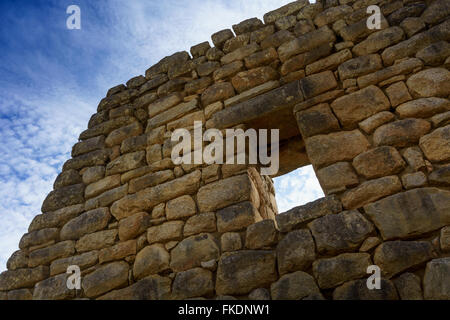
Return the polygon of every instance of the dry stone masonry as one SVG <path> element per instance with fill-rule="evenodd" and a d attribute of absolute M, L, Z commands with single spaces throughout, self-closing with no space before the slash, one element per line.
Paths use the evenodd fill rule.
<path fill-rule="evenodd" d="M 212 35 L 213 48 L 207 41 L 164 58 L 141 75 L 109 90 L 83 132 L 43 204 L 41 214 L 36 215 L 0 278 L 0 299 L 299 299 L 450 299 L 450 2 L 446 0 L 323 0 L 313 4 L 299 0 L 264 15 L 264 22 L 256 18 L 249 19 Z M 206 164 L 174 165 L 171 159 L 171 133 L 178 128 L 193 129 L 193 121 L 201 121 L 204 128 L 280 129 L 280 175 L 311 163 L 327 197 L 278 214 L 272 178 L 259 174 L 258 166 Z M 366 28 L 367 7 L 374 4 L 382 8 L 381 30 Z M 72 264 L 81 268 L 81 290 L 68 290 L 66 269 Z M 381 289 L 369 290 L 366 284 L 370 264 L 381 268 Z"/>

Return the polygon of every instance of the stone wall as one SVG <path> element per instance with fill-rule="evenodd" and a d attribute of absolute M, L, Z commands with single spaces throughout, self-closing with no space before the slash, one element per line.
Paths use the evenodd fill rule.
<path fill-rule="evenodd" d="M 423 1 L 337 0 L 313 4 L 300 0 L 266 14 L 263 22 L 256 18 L 247 20 L 212 35 L 213 48 L 206 42 L 191 47 L 191 55 L 182 51 L 163 59 L 145 73 L 109 90 L 72 151 L 72 158 L 65 163 L 42 207 L 42 213 L 35 217 L 0 278 L 0 299 L 184 299 L 188 298 L 233 299 L 450 299 L 450 70 L 450 5 L 448 0 Z M 327 197 L 278 215 L 271 178 L 259 174 L 258 166 L 234 165 L 174 165 L 171 159 L 171 133 L 178 128 L 192 129 L 193 121 L 202 121 L 204 128 L 281 128 L 281 174 L 311 163 Z M 366 7 L 372 4 L 378 4 L 383 14 L 381 30 L 368 30 Z M 68 265 L 78 265 L 82 271 L 82 290 L 69 290 L 66 285 Z M 374 264 L 381 267 L 381 290 L 366 289 L 367 267 Z"/>

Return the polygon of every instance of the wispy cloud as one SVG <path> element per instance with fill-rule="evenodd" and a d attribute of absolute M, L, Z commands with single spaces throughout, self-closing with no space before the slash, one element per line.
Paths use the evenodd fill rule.
<path fill-rule="evenodd" d="M 190 46 L 210 39 L 210 34 L 251 17 L 262 18 L 263 14 L 290 2 L 290 0 L 224 0 L 118 1 L 77 1 L 81 9 L 82 30 L 69 30 L 65 29 L 66 7 L 73 3 L 68 1 L 19 1 L 0 3 L 0 137 L 3 147 L 0 151 L 0 214 L 2 221 L 0 228 L 0 271 L 6 269 L 6 261 L 17 248 L 21 236 L 25 233 L 33 217 L 40 212 L 40 207 L 45 197 L 52 189 L 53 183 L 63 164 L 70 156 L 71 147 L 77 140 L 79 133 L 85 129 L 89 118 L 96 110 L 98 102 L 110 87 L 125 82 L 132 77 L 144 73 L 147 68 L 165 56 L 181 50 L 189 51 Z M 317 195 L 314 190 L 320 190 L 309 170 L 309 174 L 295 173 L 276 179 L 277 199 L 280 211 Z"/>

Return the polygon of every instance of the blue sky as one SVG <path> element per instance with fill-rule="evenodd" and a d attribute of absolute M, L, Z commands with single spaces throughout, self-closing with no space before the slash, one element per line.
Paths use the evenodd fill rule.
<path fill-rule="evenodd" d="M 110 88 L 140 74 L 163 57 L 177 51 L 188 50 L 192 45 L 209 40 L 212 33 L 251 17 L 262 17 L 264 13 L 286 4 L 290 0 L 201 0 L 181 1 L 169 0 L 79 1 L 1 0 L 0 5 L 0 140 L 2 144 L 0 151 L 0 257 L 0 271 L 5 270 L 7 258 L 18 248 L 19 241 L 34 216 L 40 213 L 41 202 L 52 189 L 53 183 L 63 164 L 70 156 L 71 147 L 85 128 L 90 117 L 96 110 L 98 103 Z M 306 167 L 276 179 L 277 199 L 280 212 L 299 204 L 324 196 L 310 166 Z M 73 3 L 81 8 L 81 30 L 67 30 L 66 25 L 66 8 Z"/>

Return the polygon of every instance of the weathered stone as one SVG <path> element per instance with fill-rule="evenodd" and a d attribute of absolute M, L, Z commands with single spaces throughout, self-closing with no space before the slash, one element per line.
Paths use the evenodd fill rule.
<path fill-rule="evenodd" d="M 242 60 L 246 57 L 261 49 L 260 48 L 259 45 L 255 43 L 252 43 L 239 48 L 223 56 L 220 60 L 222 64 L 222 65 L 230 63 L 237 60 Z"/>
<path fill-rule="evenodd" d="M 372 54 L 368 55 L 351 59 L 343 63 L 338 67 L 339 77 L 342 80 L 358 77 L 375 71 L 383 68 L 380 56 L 377 54 Z"/>
<path fill-rule="evenodd" d="M 200 188 L 197 195 L 197 201 L 200 212 L 208 212 L 223 208 L 231 204 L 252 199 L 252 191 L 251 182 L 247 174 L 232 177 L 208 184 Z"/>
<path fill-rule="evenodd" d="M 352 55 L 349 49 L 345 49 L 332 54 L 327 57 L 312 63 L 306 66 L 306 74 L 308 75 L 312 74 L 326 70 L 330 70 L 334 69 L 346 61 L 352 58 Z"/>
<path fill-rule="evenodd" d="M 136 240 L 129 240 L 124 242 L 120 242 L 113 246 L 100 250 L 99 255 L 99 260 L 100 264 L 107 262 L 116 260 L 120 260 L 129 256 L 136 254 Z"/>
<path fill-rule="evenodd" d="M 213 103 L 220 100 L 225 100 L 233 96 L 234 96 L 234 89 L 231 83 L 227 82 L 221 82 L 223 83 L 218 83 L 214 84 L 208 88 L 203 92 L 201 97 L 202 103 L 205 106 Z"/>
<path fill-rule="evenodd" d="M 425 272 L 423 283 L 424 289 L 424 299 L 441 300 L 446 300 L 450 299 L 450 288 L 448 279 L 450 278 L 450 257 L 435 259 L 429 262 L 426 267 Z"/>
<path fill-rule="evenodd" d="M 269 246 L 273 245 L 277 240 L 277 233 L 274 221 L 269 219 L 267 219 L 256 223 L 249 226 L 246 231 L 245 246 L 250 249 L 258 249 Z"/>
<path fill-rule="evenodd" d="M 226 41 L 234 36 L 231 30 L 229 29 L 225 29 L 214 33 L 211 37 L 213 43 L 217 48 L 221 48 Z"/>
<path fill-rule="evenodd" d="M 107 230 L 88 234 L 82 237 L 78 240 L 76 244 L 76 248 L 77 252 L 84 252 L 101 249 L 110 246 L 114 244 L 117 237 L 117 229 L 110 229 L 112 230 Z"/>
<path fill-rule="evenodd" d="M 369 148 L 369 143 L 359 130 L 352 130 L 354 131 L 349 131 L 333 133 L 326 135 L 319 135 L 307 138 L 305 141 L 307 153 L 312 163 L 316 166 L 321 167 L 340 161 L 351 160 L 356 156 Z M 341 148 L 342 144 L 348 146 L 344 149 Z"/>
<path fill-rule="evenodd" d="M 97 299 L 101 300 L 166 300 L 170 298 L 171 288 L 171 280 L 168 278 L 162 277 L 158 275 L 152 275 L 140 280 L 132 285 L 122 289 L 112 291 L 107 294 L 102 296 Z"/>
<path fill-rule="evenodd" d="M 256 209 L 250 201 L 246 201 L 225 208 L 217 211 L 216 215 L 217 223 L 217 227 L 219 232 L 235 231 L 243 229 L 252 224 L 256 222 L 257 216 Z"/>
<path fill-rule="evenodd" d="M 208 41 L 204 41 L 206 42 L 203 42 L 191 47 L 190 50 L 191 53 L 194 59 L 200 57 L 200 56 L 204 56 L 210 47 L 210 45 Z"/>
<path fill-rule="evenodd" d="M 215 214 L 212 212 L 209 213 L 203 213 L 195 215 L 189 218 L 185 223 L 184 227 L 183 236 L 189 236 L 195 234 L 207 232 L 216 232 L 216 221 Z"/>
<path fill-rule="evenodd" d="M 374 229 L 373 225 L 357 211 L 347 211 L 337 214 L 329 214 L 315 220 L 308 224 L 316 243 L 317 249 L 319 253 L 337 253 L 354 249 L 358 247 L 362 242 Z"/>
<path fill-rule="evenodd" d="M 170 221 L 157 226 L 150 227 L 147 232 L 147 239 L 150 244 L 160 242 L 166 242 L 170 240 L 181 240 L 182 236 L 184 221 Z"/>
<path fill-rule="evenodd" d="M 310 51 L 296 55 L 290 58 L 284 62 L 280 69 L 280 73 L 283 75 L 286 75 L 294 71 L 302 69 L 306 66 L 319 59 L 328 56 L 332 51 L 332 45 L 329 43 L 325 43 L 315 48 Z"/>
<path fill-rule="evenodd" d="M 88 199 L 96 196 L 110 189 L 120 186 L 121 181 L 120 176 L 121 175 L 114 175 L 112 176 L 108 176 L 98 181 L 88 185 L 85 190 L 85 198 Z"/>
<path fill-rule="evenodd" d="M 450 226 L 445 226 L 447 227 L 442 228 L 440 234 L 440 247 L 442 251 L 446 252 L 450 251 Z"/>
<path fill-rule="evenodd" d="M 85 206 L 85 210 L 92 210 L 97 208 L 102 207 L 110 206 L 113 202 L 126 196 L 127 194 L 128 188 L 128 184 L 126 184 L 119 187 L 109 190 L 94 198 L 92 198 L 86 201 Z"/>
<path fill-rule="evenodd" d="M 423 300 L 423 296 L 421 286 L 421 279 L 413 273 L 405 273 L 393 280 L 396 287 L 401 300 Z"/>
<path fill-rule="evenodd" d="M 423 136 L 420 140 L 419 144 L 426 157 L 431 161 L 434 162 L 446 161 L 450 159 L 450 125 L 444 126 L 446 127 L 439 128 L 427 135 Z"/>
<path fill-rule="evenodd" d="M 300 37 L 285 43 L 281 44 L 278 49 L 278 55 L 281 61 L 284 62 L 291 57 L 298 54 L 309 51 L 314 48 L 318 47 L 320 45 L 331 42 L 335 42 L 336 38 L 333 31 L 326 26 L 325 26 L 318 29 L 308 33 Z"/>
<path fill-rule="evenodd" d="M 225 42 L 222 49 L 225 54 L 232 52 L 248 44 L 250 39 L 250 35 L 251 34 L 247 33 L 246 34 L 236 35 L 238 36 L 229 39 Z"/>
<path fill-rule="evenodd" d="M 44 265 L 48 264 L 52 261 L 60 258 L 64 258 L 71 255 L 75 252 L 75 243 L 72 241 L 63 241 L 50 246 L 32 251 L 29 255 L 28 266 L 32 268 L 40 265 Z"/>
<path fill-rule="evenodd" d="M 434 188 L 419 188 L 394 195 L 365 206 L 365 211 L 378 228 L 384 240 L 399 238 L 405 238 L 429 232 L 440 228 L 449 223 L 450 217 L 448 208 L 450 207 L 450 192 Z"/>
<path fill-rule="evenodd" d="M 211 234 L 202 234 L 189 237 L 181 241 L 171 252 L 170 268 L 176 272 L 187 270 L 195 267 L 199 267 L 201 263 L 213 259 L 217 259 L 220 255 L 220 251 L 215 239 Z"/>
<path fill-rule="evenodd" d="M 335 78 L 333 72 L 329 71 L 326 71 L 316 74 L 303 78 L 299 81 L 301 89 L 305 98 L 305 99 L 309 99 L 322 93 L 337 87 L 337 83 Z"/>
<path fill-rule="evenodd" d="M 266 65 L 277 59 L 278 56 L 276 50 L 272 47 L 269 48 L 255 53 L 245 58 L 245 66 L 249 69 L 255 68 L 264 65 Z"/>
<path fill-rule="evenodd" d="M 76 157 L 80 155 L 88 153 L 95 150 L 104 148 L 105 144 L 105 138 L 103 135 L 99 135 L 101 136 L 94 137 L 81 142 L 76 143 L 73 147 L 72 150 L 72 157 Z"/>
<path fill-rule="evenodd" d="M 298 37 L 310 32 L 314 30 L 316 28 L 310 19 L 300 19 L 296 24 L 293 31 L 296 37 L 297 36 Z"/>
<path fill-rule="evenodd" d="M 347 5 L 340 5 L 342 6 L 332 7 L 327 9 L 323 11 L 316 16 L 314 20 L 314 23 L 319 27 L 329 24 L 330 24 L 342 18 L 343 18 L 353 12 L 353 8 Z"/>
<path fill-rule="evenodd" d="M 244 250 L 239 252 L 224 253 L 219 260 L 216 282 L 216 293 L 220 295 L 234 294 L 238 295 L 248 293 L 252 290 L 257 288 L 266 286 L 277 279 L 276 268 L 276 262 L 275 253 L 272 251 L 257 250 L 259 251 Z"/>
<path fill-rule="evenodd" d="M 380 281 L 380 289 L 374 290 L 368 289 L 366 279 L 355 280 L 347 282 L 342 285 L 334 290 L 333 295 L 333 300 L 398 300 L 398 295 L 394 285 L 391 281 L 382 278 Z"/>
<path fill-rule="evenodd" d="M 450 101 L 446 99 L 439 98 L 433 97 L 428 98 L 422 98 L 404 103 L 400 105 L 396 108 L 396 112 L 398 113 L 400 118 L 427 118 L 439 113 L 450 111 Z"/>
<path fill-rule="evenodd" d="M 78 205 L 70 206 L 51 212 L 49 212 L 35 216 L 31 223 L 29 227 L 29 232 L 31 232 L 42 229 L 47 228 L 62 227 L 65 223 L 74 218 L 85 209 L 83 204 Z"/>
<path fill-rule="evenodd" d="M 263 27 L 250 33 L 250 43 L 260 43 L 268 37 L 274 34 L 275 30 L 275 29 L 274 25 L 267 25 Z"/>
<path fill-rule="evenodd" d="M 52 276 L 63 273 L 66 273 L 67 269 L 70 265 L 76 265 L 82 270 L 90 267 L 94 265 L 98 262 L 98 251 L 91 251 L 75 256 L 73 256 L 56 260 L 53 261 L 50 266 L 50 275 Z"/>
<path fill-rule="evenodd" d="M 420 15 L 426 7 L 425 3 L 412 3 L 414 4 L 409 4 L 395 11 L 391 14 L 389 15 L 388 19 L 390 24 L 393 25 L 399 24 L 401 21 L 408 17 L 415 17 L 420 16 Z"/>
<path fill-rule="evenodd" d="M 448 20 L 424 32 L 415 35 L 408 39 L 388 48 L 383 51 L 382 56 L 385 65 L 391 65 L 396 60 L 406 57 L 415 55 L 416 52 L 426 47 L 434 42 L 441 40 L 449 40 L 449 31 L 448 26 L 450 23 Z"/>
<path fill-rule="evenodd" d="M 395 115 L 390 112 L 386 111 L 382 111 L 382 112 L 376 114 L 359 123 L 359 127 L 365 132 L 369 134 L 371 133 L 377 128 L 382 125 L 395 119 Z"/>
<path fill-rule="evenodd" d="M 294 208 L 284 213 L 280 214 L 275 217 L 277 224 L 278 229 L 282 232 L 288 232 L 297 228 L 301 224 L 312 220 L 318 218 L 327 214 L 334 214 L 339 212 L 342 210 L 342 206 L 339 200 L 334 196 L 329 196 L 309 203 L 305 205 Z"/>
<path fill-rule="evenodd" d="M 248 296 L 249 300 L 271 300 L 270 291 L 264 288 L 258 288 L 253 290 L 252 290 Z"/>
<path fill-rule="evenodd" d="M 379 88 L 375 86 L 370 86 L 368 87 L 337 99 L 331 104 L 331 107 L 338 118 L 344 127 L 345 128 L 354 128 L 357 124 L 359 122 L 381 111 L 388 110 L 390 106 L 389 101 L 387 98 Z"/>
<path fill-rule="evenodd" d="M 77 184 L 75 185 L 67 186 L 53 191 L 48 194 L 44 201 L 41 209 L 43 213 L 45 213 L 78 204 L 84 202 L 84 184 Z"/>
<path fill-rule="evenodd" d="M 90 167 L 86 169 L 82 176 L 82 182 L 86 185 L 90 184 L 99 180 L 103 178 L 105 173 L 105 167 L 103 166 L 93 166 L 95 167 Z"/>
<path fill-rule="evenodd" d="M 75 290 L 70 290 L 67 285 L 67 281 L 69 276 L 68 274 L 60 274 L 37 283 L 34 289 L 33 296 L 33 300 L 63 300 L 67 299 L 74 298 L 75 294 Z"/>
<path fill-rule="evenodd" d="M 69 169 L 69 170 L 61 172 L 57 177 L 53 185 L 54 189 L 58 189 L 67 186 L 78 184 L 82 182 L 81 176 L 80 175 L 77 171 L 73 169 Z"/>
<path fill-rule="evenodd" d="M 197 191 L 202 173 L 198 170 L 188 174 L 187 174 L 177 179 L 149 188 L 139 191 L 135 194 L 129 195 L 119 200 L 112 205 L 111 210 L 112 215 L 118 220 L 126 217 L 138 212 L 148 210 L 161 203 L 185 194 L 191 194 Z"/>
<path fill-rule="evenodd" d="M 83 148 L 80 142 L 79 148 L 85 149 L 74 153 L 82 152 L 80 153 L 85 153 L 86 149 L 85 148 L 92 150 L 98 149 L 98 147 L 103 146 L 102 141 L 103 138 L 99 138 L 97 137 L 102 135 L 106 136 L 112 131 L 136 121 L 136 118 L 128 116 L 123 116 L 125 117 L 120 117 L 108 120 L 88 129 L 81 133 L 79 139 L 81 140 L 85 140 L 96 137 L 99 140 L 91 139 L 89 144 L 83 145 Z"/>
<path fill-rule="evenodd" d="M 400 23 L 400 26 L 405 32 L 408 38 L 410 38 L 414 35 L 423 30 L 426 28 L 426 25 L 422 19 L 418 17 L 409 17 L 405 19 Z"/>
<path fill-rule="evenodd" d="M 448 2 L 444 0 L 438 0 L 433 2 L 425 9 L 425 10 L 421 16 L 421 17 L 425 23 L 429 24 L 433 24 L 438 22 L 447 17 L 450 13 L 450 6 Z"/>
<path fill-rule="evenodd" d="M 122 173 L 139 167 L 144 165 L 145 161 L 145 151 L 137 151 L 139 152 L 129 153 L 121 156 L 117 158 L 108 164 L 106 168 L 106 175 L 113 175 L 118 173 Z"/>
<path fill-rule="evenodd" d="M 271 67 L 266 66 L 264 67 L 260 67 L 246 71 L 241 72 L 232 78 L 232 83 L 237 92 L 241 93 L 245 91 L 269 81 L 274 80 L 278 78 L 278 73 Z"/>
<path fill-rule="evenodd" d="M 58 240 L 59 236 L 59 229 L 57 228 L 45 228 L 47 229 L 43 229 L 29 233 L 25 234 L 21 239 L 19 244 L 19 248 L 24 249 L 29 247 L 34 246 L 40 245 L 51 241 L 54 240 Z"/>
<path fill-rule="evenodd" d="M 19 250 L 13 253 L 7 261 L 6 265 L 8 270 L 16 270 L 22 268 L 26 268 L 28 265 L 28 255 L 25 251 Z"/>
<path fill-rule="evenodd" d="M 128 283 L 128 275 L 129 267 L 126 262 L 121 261 L 119 262 L 115 262 L 102 266 L 93 272 L 85 276 L 82 280 L 82 287 L 86 296 L 91 298 L 98 296 L 111 290 L 122 286 Z"/>
<path fill-rule="evenodd" d="M 148 213 L 144 212 L 140 212 L 119 221 L 119 237 L 121 241 L 125 241 L 136 237 L 146 231 L 151 224 L 151 217 Z"/>
<path fill-rule="evenodd" d="M 133 136 L 137 136 L 143 133 L 143 129 L 141 124 L 138 122 L 134 122 L 124 127 L 122 127 L 111 132 L 107 137 L 105 141 L 106 146 L 110 147 L 121 144 L 125 139 Z"/>
<path fill-rule="evenodd" d="M 89 211 L 71 220 L 62 227 L 60 235 L 61 240 L 75 240 L 86 234 L 92 233 L 96 231 L 104 229 L 107 225 L 110 219 L 110 216 L 108 208 L 101 208 Z"/>
<path fill-rule="evenodd" d="M 405 147 L 414 144 L 418 142 L 420 138 L 430 131 L 431 126 L 429 122 L 425 120 L 420 119 L 408 118 L 410 119 L 399 120 L 382 126 L 376 129 L 373 136 L 373 141 L 376 146 L 387 145 L 397 147 Z"/>
<path fill-rule="evenodd" d="M 438 97 L 446 97 L 450 91 L 450 71 L 443 68 L 433 68 L 431 69 L 427 69 L 420 72 L 411 76 L 407 81 L 408 88 L 415 97 L 429 97 L 433 96 Z"/>
<path fill-rule="evenodd" d="M 286 30 L 280 30 L 282 31 L 278 31 L 264 39 L 261 43 L 261 48 L 264 49 L 271 48 L 276 48 L 286 42 L 291 41 L 295 39 L 294 35 L 290 32 Z"/>
<path fill-rule="evenodd" d="M 222 254 L 224 252 L 237 251 L 241 249 L 242 249 L 242 241 L 239 233 L 235 232 L 227 232 L 222 234 L 221 239 L 221 250 Z"/>
<path fill-rule="evenodd" d="M 434 127 L 444 126 L 445 125 L 450 124 L 450 111 L 439 114 L 438 114 L 430 118 L 430 120 L 433 124 Z M 450 58 L 449 61 L 450 63 Z"/>
<path fill-rule="evenodd" d="M 307 273 L 300 271 L 284 275 L 276 282 L 271 285 L 271 295 L 273 300 L 298 300 L 310 295 L 313 294 L 319 293 L 320 291 L 313 277 Z"/>
<path fill-rule="evenodd" d="M 356 185 L 360 182 L 355 172 L 350 163 L 346 162 L 339 162 L 334 164 L 327 167 L 321 169 L 317 171 L 317 177 L 320 183 L 321 187 L 325 190 L 327 194 L 333 193 L 345 190 L 347 187 L 351 187 Z"/>
<path fill-rule="evenodd" d="M 328 104 L 320 104 L 306 110 L 296 113 L 297 124 L 298 124 L 301 133 L 304 138 L 312 136 L 319 134 L 324 134 L 339 130 L 340 128 L 339 124 L 336 118 L 333 114 Z"/>
<path fill-rule="evenodd" d="M 16 289 L 18 290 L 13 290 L 6 293 L 5 294 L 7 297 L 1 300 L 16 301 L 21 301 L 32 300 L 33 298 L 33 294 L 31 290 L 29 289 Z"/>
<path fill-rule="evenodd" d="M 215 113 L 207 124 L 207 128 L 216 128 L 221 129 L 241 124 L 245 121 L 253 120 L 263 116 L 268 115 L 275 111 L 292 105 L 303 100 L 303 99 L 298 80 L 257 96 L 251 99 L 232 106 Z"/>
<path fill-rule="evenodd" d="M 206 58 L 210 61 L 219 61 L 224 55 L 224 54 L 220 49 L 216 47 L 211 47 L 206 53 Z"/>
<path fill-rule="evenodd" d="M 148 120 L 146 131 L 156 128 L 169 122 L 175 120 L 192 111 L 196 109 L 198 105 L 198 101 L 195 97 L 193 100 L 180 104 L 161 113 Z"/>
<path fill-rule="evenodd" d="M 443 186 L 449 186 L 450 184 L 450 165 L 446 165 L 442 167 L 434 170 L 433 171 L 429 176 L 428 178 L 430 182 L 432 185 Z"/>
<path fill-rule="evenodd" d="M 168 220 L 175 220 L 184 218 L 192 216 L 196 213 L 196 206 L 194 201 L 191 196 L 186 195 L 169 201 L 166 205 L 166 216 Z"/>
<path fill-rule="evenodd" d="M 406 165 L 401 156 L 395 148 L 386 146 L 375 148 L 370 150 L 357 156 L 353 161 L 353 165 L 358 173 L 368 179 L 395 174 L 401 171 Z"/>
<path fill-rule="evenodd" d="M 229 78 L 233 76 L 244 69 L 244 65 L 242 61 L 238 60 L 239 61 L 235 61 L 228 64 L 226 64 L 214 71 L 213 76 L 214 81 L 216 81 Z"/>
<path fill-rule="evenodd" d="M 128 188 L 129 193 L 135 193 L 141 190 L 149 187 L 153 187 L 159 184 L 161 184 L 167 181 L 174 179 L 174 175 L 172 170 L 163 170 L 165 171 L 160 171 L 148 174 L 137 178 L 130 181 L 129 186 L 129 190 Z"/>
<path fill-rule="evenodd" d="M 185 86 L 185 90 L 188 95 L 201 94 L 206 88 L 212 84 L 213 80 L 209 77 L 201 77 L 201 78 L 188 82 Z"/>
<path fill-rule="evenodd" d="M 345 253 L 335 257 L 316 260 L 313 264 L 313 269 L 314 275 L 318 282 L 319 287 L 323 289 L 333 288 L 347 281 L 365 277 L 367 274 L 367 268 L 371 263 L 370 255 L 365 253 Z"/>
<path fill-rule="evenodd" d="M 275 26 L 277 29 L 278 30 L 285 30 L 289 29 L 295 25 L 297 21 L 295 16 L 291 15 L 283 17 L 282 17 L 276 20 L 275 22 Z"/>
<path fill-rule="evenodd" d="M 427 182 L 427 178 L 426 175 L 422 172 L 414 172 L 416 173 L 411 173 L 403 175 L 402 178 L 402 183 L 405 189 L 409 190 L 410 189 L 425 186 Z"/>
<path fill-rule="evenodd" d="M 423 64 L 421 60 L 416 58 L 410 58 L 388 67 L 370 74 L 358 77 L 357 81 L 360 88 L 363 88 L 373 84 L 376 84 L 383 81 L 391 78 L 398 75 L 406 74 L 412 71 L 417 68 L 422 67 Z"/>
<path fill-rule="evenodd" d="M 307 269 L 315 259 L 315 244 L 310 232 L 306 229 L 292 231 L 285 236 L 279 243 L 276 249 L 278 265 L 278 270 L 280 275 L 295 271 Z"/>
<path fill-rule="evenodd" d="M 416 57 L 424 61 L 426 65 L 437 66 L 443 64 L 445 60 L 450 54 L 450 44 L 445 41 L 441 41 L 432 44 L 429 46 L 419 51 L 416 55 Z"/>
<path fill-rule="evenodd" d="M 211 294 L 214 290 L 214 286 L 211 272 L 207 270 L 200 268 L 196 268 L 177 273 L 173 283 L 172 292 L 174 299 L 185 299 L 195 297 L 199 297 Z"/>
<path fill-rule="evenodd" d="M 398 176 L 388 176 L 384 177 L 367 181 L 363 183 L 357 187 L 348 191 L 343 195 L 342 200 L 343 207 L 347 209 L 355 209 L 363 206 L 369 203 L 377 200 L 381 198 L 402 191 L 402 185 Z"/>
<path fill-rule="evenodd" d="M 134 277 L 138 280 L 146 277 L 150 275 L 159 273 L 169 268 L 170 255 L 166 250 L 163 245 L 159 244 L 155 244 L 146 247 L 139 252 L 136 256 L 135 262 L 133 268 L 133 273 Z"/>
<path fill-rule="evenodd" d="M 380 267 L 383 276 L 389 278 L 410 268 L 420 265 L 434 257 L 433 248 L 432 243 L 425 241 L 389 241 L 383 243 L 375 249 L 374 258 L 374 263 Z"/>
<path fill-rule="evenodd" d="M 304 7 L 308 6 L 309 2 L 305 0 L 301 0 L 299 1 L 295 1 L 285 5 L 275 10 L 269 12 L 264 15 L 263 18 L 265 24 L 269 24 L 274 22 L 279 19 L 286 16 L 291 15 L 297 12 Z"/>
<path fill-rule="evenodd" d="M 243 21 L 237 24 L 234 24 L 232 27 L 236 35 L 238 35 L 254 31 L 264 26 L 261 20 L 257 18 L 251 18 Z"/>
<path fill-rule="evenodd" d="M 0 290 L 5 291 L 17 289 L 21 288 L 32 287 L 38 282 L 48 278 L 49 274 L 49 268 L 46 266 L 41 266 L 34 268 L 30 268 L 5 271 L 0 274 Z"/>
<path fill-rule="evenodd" d="M 381 243 L 382 241 L 380 238 L 376 237 L 369 237 L 364 241 L 359 249 L 360 252 L 367 252 L 371 250 Z"/>

